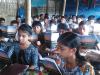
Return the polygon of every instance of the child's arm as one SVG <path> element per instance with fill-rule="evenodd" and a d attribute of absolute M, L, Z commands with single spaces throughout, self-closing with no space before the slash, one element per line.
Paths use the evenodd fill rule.
<path fill-rule="evenodd" d="M 31 55 L 32 59 L 32 65 L 28 68 L 30 69 L 34 69 L 37 70 L 38 66 L 38 49 L 37 48 L 33 48 L 31 53 L 32 57 Z M 37 69 L 35 69 L 35 68 L 36 68 Z"/>
<path fill-rule="evenodd" d="M 96 46 L 99 51 L 100 51 L 100 44 L 99 42 Z"/>
<path fill-rule="evenodd" d="M 7 52 L 9 58 L 11 58 L 12 55 L 14 51 L 14 47 L 13 42 L 12 44 Z"/>

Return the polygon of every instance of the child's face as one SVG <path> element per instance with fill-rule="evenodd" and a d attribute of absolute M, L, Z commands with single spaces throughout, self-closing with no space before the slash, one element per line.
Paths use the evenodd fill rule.
<path fill-rule="evenodd" d="M 41 27 L 40 26 L 37 26 L 33 27 L 34 32 L 37 34 L 39 34 L 41 30 Z"/>
<path fill-rule="evenodd" d="M 19 29 L 18 36 L 19 43 L 23 44 L 27 43 L 30 38 L 31 40 L 31 35 L 30 37 L 27 31 L 22 32 L 24 31 L 20 30 Z"/>
<path fill-rule="evenodd" d="M 80 27 L 79 25 L 79 33 L 82 35 L 88 35 L 89 33 L 89 27 L 85 25 L 81 25 Z"/>
<path fill-rule="evenodd" d="M 89 20 L 89 22 L 91 25 L 94 24 L 95 20 Z"/>
<path fill-rule="evenodd" d="M 100 24 L 100 20 L 99 20 L 96 22 Z"/>
<path fill-rule="evenodd" d="M 61 20 L 61 23 L 65 23 L 66 21 L 65 17 L 64 19 L 63 17 Z"/>
<path fill-rule="evenodd" d="M 14 24 L 10 25 L 16 27 L 16 30 L 18 30 L 18 26 L 19 27 L 16 23 L 12 23 Z"/>
<path fill-rule="evenodd" d="M 82 20 L 81 18 L 77 18 L 76 21 L 78 25 Z"/>
<path fill-rule="evenodd" d="M 57 18 L 55 18 L 54 19 L 57 23 Z"/>
<path fill-rule="evenodd" d="M 5 21 L 1 21 L 0 24 L 1 25 L 5 25 Z"/>
<path fill-rule="evenodd" d="M 62 34 L 68 31 L 65 31 L 67 30 L 62 29 L 60 29 L 57 30 L 60 36 Z"/>
<path fill-rule="evenodd" d="M 55 24 L 53 23 L 49 24 L 52 26 L 55 26 Z"/>
<path fill-rule="evenodd" d="M 34 18 L 33 21 L 38 21 L 38 19 L 36 18 Z"/>
<path fill-rule="evenodd" d="M 70 58 L 73 54 L 72 48 L 71 50 L 69 47 L 65 46 L 59 42 L 57 43 L 58 45 L 57 46 L 57 50 L 60 57 L 63 58 Z"/>
<path fill-rule="evenodd" d="M 17 18 L 18 23 L 21 23 L 21 18 Z"/>
<path fill-rule="evenodd" d="M 48 23 L 48 19 L 44 19 L 44 23 Z"/>

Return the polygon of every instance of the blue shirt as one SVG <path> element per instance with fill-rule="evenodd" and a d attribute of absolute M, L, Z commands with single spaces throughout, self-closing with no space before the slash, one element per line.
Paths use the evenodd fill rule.
<path fill-rule="evenodd" d="M 7 47 L 5 44 L 1 43 L 0 48 L 0 50 L 4 50 L 4 52 Z"/>
<path fill-rule="evenodd" d="M 30 45 L 27 49 L 23 50 L 25 55 L 25 60 L 27 64 L 24 65 L 32 65 L 36 67 L 35 70 L 38 70 L 38 49 L 31 44 Z M 11 56 L 15 51 L 16 58 L 16 62 L 19 63 L 18 61 L 19 59 L 18 60 L 19 56 L 19 53 L 21 49 L 19 43 L 20 42 L 16 42 L 12 43 L 12 44 L 9 49 L 7 53 L 10 59 L 11 57 Z"/>

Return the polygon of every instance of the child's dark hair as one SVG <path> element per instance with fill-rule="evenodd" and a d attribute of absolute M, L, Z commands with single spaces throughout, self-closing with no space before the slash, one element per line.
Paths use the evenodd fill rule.
<path fill-rule="evenodd" d="M 24 24 L 20 26 L 18 30 L 18 31 L 22 30 L 24 32 L 29 34 L 29 36 L 32 35 L 32 30 L 31 26 L 28 25 L 28 24 Z"/>
<path fill-rule="evenodd" d="M 59 23 L 57 29 L 60 29 L 67 30 L 67 28 L 66 24 L 62 23 Z"/>
<path fill-rule="evenodd" d="M 11 22 L 11 26 L 13 24 L 17 24 L 18 26 L 18 21 L 14 20 L 12 21 Z"/>
<path fill-rule="evenodd" d="M 88 18 L 88 20 L 95 20 L 95 16 L 94 15 L 90 15 Z"/>
<path fill-rule="evenodd" d="M 22 18 L 20 16 L 16 16 L 16 21 L 17 19 L 18 18 Z"/>
<path fill-rule="evenodd" d="M 47 16 L 45 16 L 44 19 L 49 19 L 49 17 Z"/>
<path fill-rule="evenodd" d="M 73 18 L 69 17 L 68 20 L 68 21 Z"/>
<path fill-rule="evenodd" d="M 56 26 L 56 24 L 55 20 L 50 20 L 50 26 L 53 22 Z"/>
<path fill-rule="evenodd" d="M 0 23 L 2 21 L 5 21 L 5 19 L 1 17 L 0 19 Z"/>
<path fill-rule="evenodd" d="M 56 15 L 54 18 L 58 19 L 58 17 Z"/>
<path fill-rule="evenodd" d="M 36 15 L 32 17 L 33 19 L 36 18 L 38 19 L 38 16 Z"/>
<path fill-rule="evenodd" d="M 82 19 L 83 17 L 85 20 L 85 15 L 84 14 L 79 16 L 81 16 Z"/>
<path fill-rule="evenodd" d="M 78 15 L 77 14 L 76 19 L 81 18 L 81 17 L 82 16 Z"/>
<path fill-rule="evenodd" d="M 65 18 L 66 20 L 66 17 L 65 16 L 61 16 L 61 18 Z"/>
<path fill-rule="evenodd" d="M 41 22 L 39 21 L 34 21 L 32 25 L 32 27 L 38 26 L 42 27 Z"/>
<path fill-rule="evenodd" d="M 83 25 L 87 25 L 88 24 L 87 21 L 81 21 L 79 24 L 79 26 Z"/>
<path fill-rule="evenodd" d="M 40 14 L 40 17 L 44 15 L 42 14 Z"/>
<path fill-rule="evenodd" d="M 97 21 L 100 20 L 100 16 L 98 19 L 97 17 Z"/>
<path fill-rule="evenodd" d="M 67 32 L 59 36 L 58 40 L 56 41 L 58 41 L 63 45 L 69 47 L 70 49 L 75 48 L 76 48 L 76 54 L 75 52 L 76 58 L 76 60 L 79 60 L 77 61 L 83 65 L 83 62 L 86 61 L 87 61 L 84 57 L 80 55 L 79 50 L 81 45 L 80 40 L 80 39 L 77 35 L 72 32 Z"/>

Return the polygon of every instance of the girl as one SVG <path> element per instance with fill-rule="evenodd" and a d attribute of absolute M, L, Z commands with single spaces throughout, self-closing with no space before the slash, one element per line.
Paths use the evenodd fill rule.
<path fill-rule="evenodd" d="M 16 62 L 20 64 L 29 65 L 29 68 L 27 69 L 33 69 L 37 70 L 38 68 L 38 52 L 37 48 L 32 45 L 31 42 L 27 41 L 30 39 L 31 39 L 32 32 L 32 28 L 28 25 L 26 24 L 24 24 L 20 26 L 18 30 L 18 38 L 19 42 L 16 42 L 12 43 L 12 44 L 9 49 L 7 53 L 8 53 L 9 58 L 11 58 L 11 57 L 14 52 L 16 56 Z"/>
<path fill-rule="evenodd" d="M 57 43 L 58 42 L 57 48 L 58 52 L 58 53 L 61 58 L 61 59 L 58 60 L 57 63 L 61 70 L 63 74 L 64 75 L 94 75 L 95 74 L 94 71 L 93 66 L 88 62 L 87 62 L 85 58 L 81 56 L 79 52 L 80 46 L 80 42 L 79 37 L 75 34 L 71 32 L 67 32 L 61 35 L 60 36 L 58 39 Z"/>

